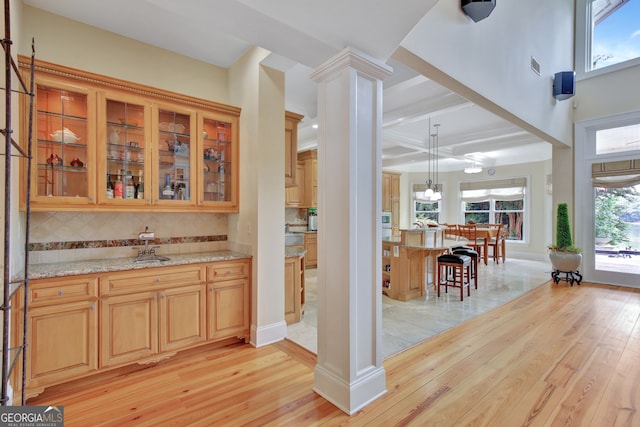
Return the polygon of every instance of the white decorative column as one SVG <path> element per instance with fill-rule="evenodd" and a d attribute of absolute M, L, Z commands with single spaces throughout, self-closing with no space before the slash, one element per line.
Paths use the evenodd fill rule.
<path fill-rule="evenodd" d="M 386 392 L 386 377 L 382 362 L 381 339 L 381 185 L 382 80 L 392 73 L 386 64 L 348 48 L 315 70 L 310 77 L 318 83 L 318 283 L 318 360 L 315 370 L 315 391 L 350 415 Z"/>

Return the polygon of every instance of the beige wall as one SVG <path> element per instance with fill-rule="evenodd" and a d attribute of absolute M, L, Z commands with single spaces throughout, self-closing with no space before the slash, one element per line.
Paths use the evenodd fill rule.
<path fill-rule="evenodd" d="M 551 220 L 550 216 L 551 196 L 546 193 L 546 175 L 551 173 L 551 161 L 546 161 L 494 167 L 496 173 L 492 176 L 487 175 L 485 167 L 483 173 L 476 175 L 466 175 L 462 171 L 454 172 L 440 173 L 441 180 L 444 184 L 443 205 L 443 214 L 440 222 L 459 223 L 463 220 L 460 216 L 460 203 L 458 192 L 460 182 L 475 181 L 486 181 L 494 179 L 502 179 L 514 177 L 526 177 L 528 181 L 529 222 L 525 226 L 525 234 L 527 241 L 523 243 L 509 243 L 508 256 L 515 256 L 532 259 L 546 260 L 546 247 L 551 241 Z M 401 227 L 411 226 L 412 204 L 411 185 L 426 182 L 426 173 L 402 174 L 401 181 Z"/>
<path fill-rule="evenodd" d="M 24 6 L 24 15 L 20 29 L 22 37 L 19 49 L 21 54 L 31 56 L 31 39 L 35 38 L 36 58 L 63 65 L 201 98 L 223 103 L 229 103 L 227 70 L 112 33 L 28 6 Z"/>

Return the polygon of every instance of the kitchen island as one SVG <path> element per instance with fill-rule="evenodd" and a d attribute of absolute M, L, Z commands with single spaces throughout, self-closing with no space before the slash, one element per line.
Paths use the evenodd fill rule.
<path fill-rule="evenodd" d="M 453 247 L 466 244 L 466 240 L 459 238 L 431 238 L 420 240 L 416 237 L 413 229 L 408 233 L 403 233 L 400 238 L 387 239 L 382 241 L 382 292 L 390 298 L 402 301 L 407 301 L 417 297 L 424 296 L 430 283 L 435 283 L 437 260 L 438 256 L 447 252 Z"/>

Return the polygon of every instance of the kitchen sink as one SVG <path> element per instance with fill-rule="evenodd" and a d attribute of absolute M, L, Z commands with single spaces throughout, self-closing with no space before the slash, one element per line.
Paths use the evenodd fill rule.
<path fill-rule="evenodd" d="M 285 246 L 304 246 L 304 233 L 285 233 Z"/>

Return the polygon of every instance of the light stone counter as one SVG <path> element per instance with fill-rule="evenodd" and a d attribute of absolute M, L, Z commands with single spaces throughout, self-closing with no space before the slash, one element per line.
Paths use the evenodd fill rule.
<path fill-rule="evenodd" d="M 251 255 L 233 251 L 222 250 L 218 251 L 188 254 L 181 254 L 171 255 L 169 261 L 159 261 L 133 262 L 134 258 L 103 259 L 72 262 L 67 262 L 43 264 L 35 264 L 29 266 L 29 279 L 37 279 L 68 276 L 73 275 L 91 274 L 127 270 L 142 269 L 152 267 L 159 267 L 211 262 L 251 258 Z"/>
<path fill-rule="evenodd" d="M 285 258 L 295 257 L 299 257 L 305 255 L 307 251 L 303 248 L 289 247 L 285 246 Z"/>

